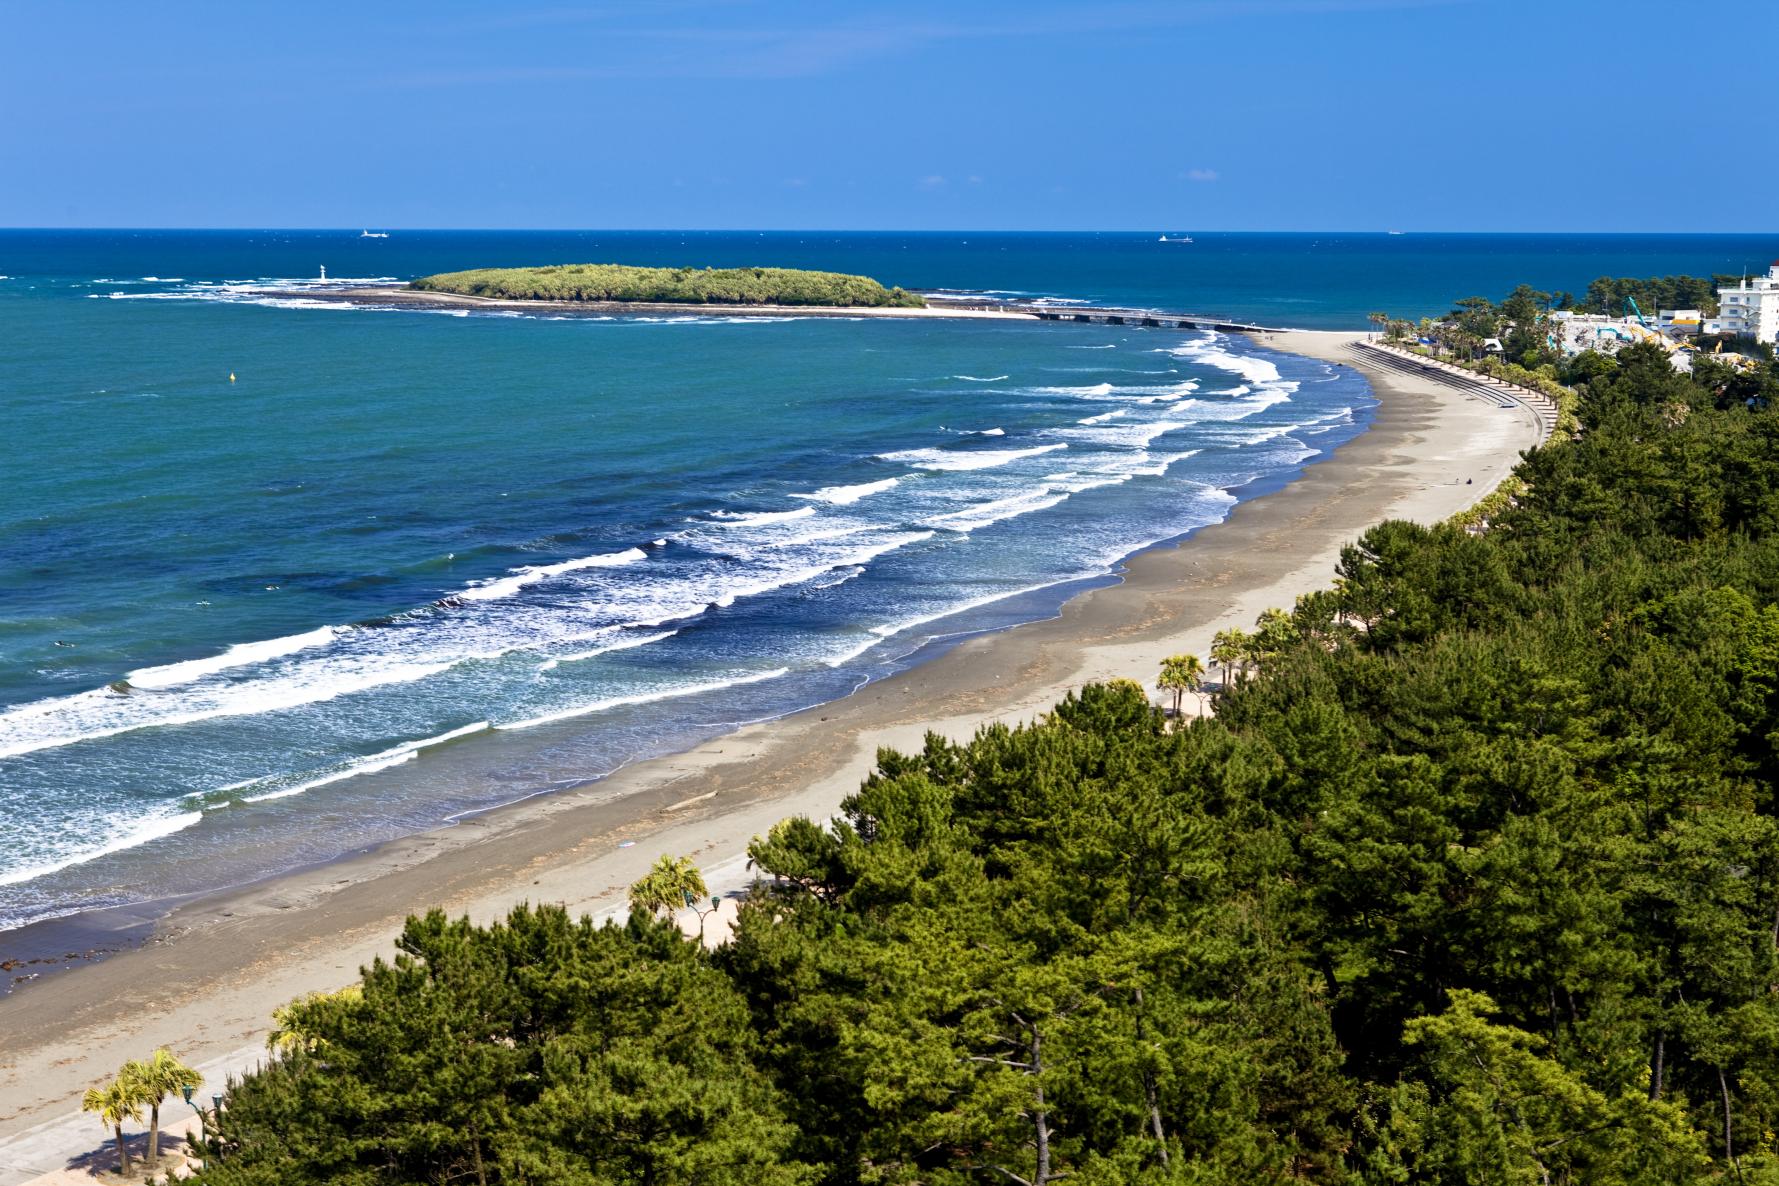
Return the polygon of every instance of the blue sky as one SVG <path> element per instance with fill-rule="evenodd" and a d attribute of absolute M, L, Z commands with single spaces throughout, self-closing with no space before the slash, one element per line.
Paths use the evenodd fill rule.
<path fill-rule="evenodd" d="M 1779 40 L 1779 0 L 1108 0 L 1089 2 L 634 0 L 622 3 L 92 3 L 0 1 L 0 225 L 20 226 L 1751 231 L 1772 229 L 1779 178 L 1770 59 Z M 1718 199 L 1712 176 L 1735 177 L 1738 199 Z"/>

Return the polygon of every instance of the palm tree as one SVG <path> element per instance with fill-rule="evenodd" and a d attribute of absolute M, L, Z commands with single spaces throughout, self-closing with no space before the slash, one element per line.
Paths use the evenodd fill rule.
<path fill-rule="evenodd" d="M 1205 670 L 1197 655 L 1182 654 L 1168 657 L 1162 661 L 1157 687 L 1173 694 L 1173 715 L 1176 721 L 1180 720 L 1183 695 L 1188 691 L 1197 692 L 1201 685 Z"/>
<path fill-rule="evenodd" d="M 1375 311 L 1368 314 L 1368 321 L 1376 328 L 1376 332 L 1381 334 L 1384 327 L 1388 324 L 1390 319 L 1388 313 Z"/>
<path fill-rule="evenodd" d="M 1227 689 L 1233 681 L 1235 665 L 1243 660 L 1248 649 L 1249 641 L 1248 635 L 1238 627 L 1215 633 L 1209 653 L 1212 663 L 1221 663 L 1224 669 L 1223 685 Z"/>
<path fill-rule="evenodd" d="M 708 892 L 700 872 L 688 857 L 675 858 L 663 854 L 648 873 L 629 888 L 629 900 L 632 911 L 645 911 L 651 914 L 664 912 L 668 915 L 707 896 Z"/>
<path fill-rule="evenodd" d="M 159 1162 L 159 1106 L 168 1095 L 180 1093 L 187 1087 L 195 1088 L 204 1081 L 202 1075 L 173 1056 L 169 1049 L 163 1047 L 156 1050 L 148 1061 L 133 1060 L 125 1065 L 124 1075 L 132 1079 L 138 1090 L 139 1102 L 146 1103 L 150 1111 L 150 1128 L 147 1161 L 151 1168 Z"/>
<path fill-rule="evenodd" d="M 113 1129 L 120 1160 L 119 1172 L 126 1177 L 132 1172 L 132 1163 L 121 1126 L 127 1120 L 140 1123 L 142 1099 L 140 1085 L 136 1083 L 128 1065 L 116 1077 L 103 1088 L 89 1088 L 83 1097 L 82 1111 L 98 1113 L 103 1124 Z"/>

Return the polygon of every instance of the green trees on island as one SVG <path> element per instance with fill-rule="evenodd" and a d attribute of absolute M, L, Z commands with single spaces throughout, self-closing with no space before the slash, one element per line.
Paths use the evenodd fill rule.
<path fill-rule="evenodd" d="M 1518 496 L 1480 535 L 1452 525 L 1379 524 L 1343 550 L 1333 586 L 1216 643 L 1225 678 L 1215 715 L 1175 729 L 1131 682 L 1086 687 L 1028 726 L 988 726 L 963 745 L 930 735 L 918 754 L 889 752 L 833 821 L 786 820 L 751 846 L 757 881 L 727 943 L 709 951 L 645 908 L 606 927 L 533 906 L 485 928 L 435 914 L 411 920 L 392 958 L 363 970 L 359 993 L 297 1002 L 283 1023 L 305 1039 L 235 1086 L 201 1182 L 246 1186 L 447 1182 L 611 1185 L 960 1186 L 988 1183 L 1542 1183 L 1607 1186 L 1779 1183 L 1779 420 L 1638 346 L 1581 388 L 1579 436 L 1526 457 Z"/>
<path fill-rule="evenodd" d="M 540 267 L 480 269 L 428 276 L 412 282 L 413 289 L 502 299 L 606 302 L 650 302 L 699 304 L 870 307 L 925 307 L 924 298 L 897 288 L 888 288 L 866 276 L 783 268 L 654 268 L 604 264 L 578 264 Z"/>

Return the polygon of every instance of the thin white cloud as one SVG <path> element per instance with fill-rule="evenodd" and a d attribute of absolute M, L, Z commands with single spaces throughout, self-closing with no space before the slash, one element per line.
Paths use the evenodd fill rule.
<path fill-rule="evenodd" d="M 1317 15 L 1448 6 L 1475 0 L 1170 0 L 1130 0 L 1092 5 L 1028 3 L 1017 20 L 954 19 L 946 9 L 931 9 L 945 15 L 929 17 L 917 7 L 872 9 L 834 8 L 843 16 L 800 26 L 759 23 L 760 9 L 728 0 L 681 0 L 666 9 L 651 6 L 548 9 L 503 13 L 492 27 L 563 27 L 572 64 L 508 66 L 479 62 L 385 78 L 380 86 L 421 88 L 595 79 L 692 78 L 763 79 L 824 76 L 864 61 L 953 42 L 1126 33 L 1283 13 Z M 684 19 L 678 26 L 658 23 L 663 10 Z"/>
<path fill-rule="evenodd" d="M 1185 171 L 1183 175 L 1186 180 L 1201 183 L 1216 182 L 1221 176 L 1216 169 L 1200 168 L 1193 168 Z"/>

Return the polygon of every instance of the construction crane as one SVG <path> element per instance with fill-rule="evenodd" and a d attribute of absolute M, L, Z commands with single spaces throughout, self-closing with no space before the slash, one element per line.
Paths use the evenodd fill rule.
<path fill-rule="evenodd" d="M 1633 297 L 1627 295 L 1625 299 L 1625 306 L 1631 313 L 1639 324 L 1646 330 L 1650 329 L 1648 324 L 1637 303 Z"/>

